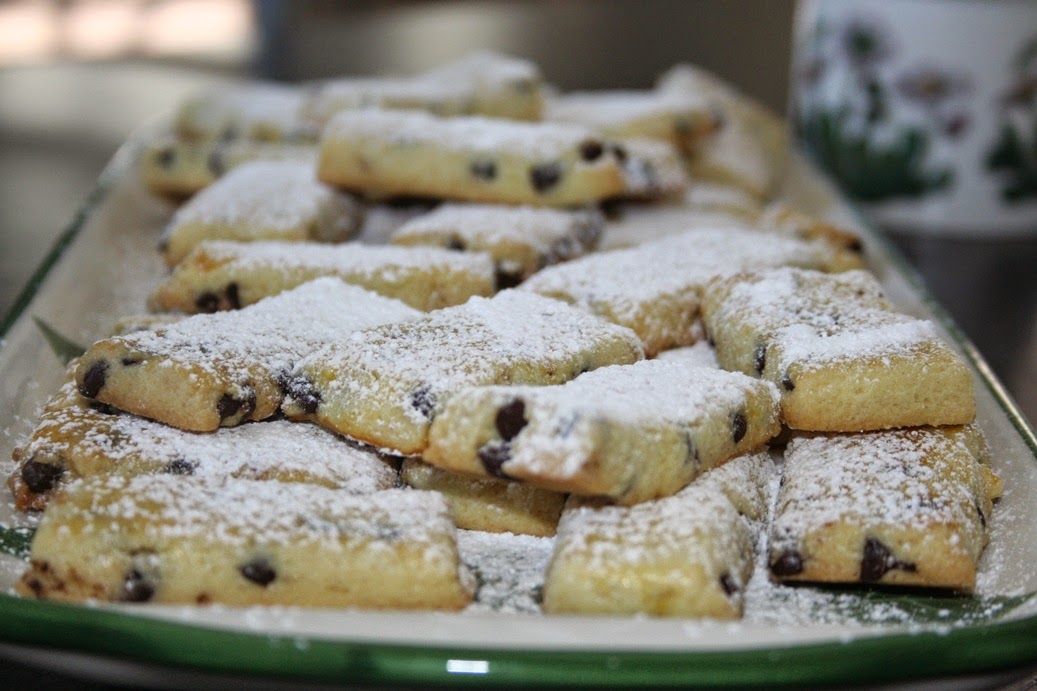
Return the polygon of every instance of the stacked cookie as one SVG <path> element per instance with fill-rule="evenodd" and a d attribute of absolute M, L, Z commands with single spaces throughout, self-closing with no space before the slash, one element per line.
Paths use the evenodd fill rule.
<path fill-rule="evenodd" d="M 786 580 L 911 584 L 971 590 L 998 486 L 975 416 L 971 373 L 928 323 L 897 313 L 865 266 L 859 237 L 801 213 L 773 198 L 784 148 L 780 125 L 743 96 L 694 67 L 675 67 L 654 90 L 546 95 L 538 69 L 527 61 L 482 53 L 413 77 L 332 80 L 315 88 L 253 86 L 203 96 L 183 106 L 171 134 L 142 153 L 141 174 L 153 192 L 187 198 L 171 216 L 158 246 L 171 270 L 147 301 L 155 315 L 93 344 L 70 368 L 68 382 L 47 405 L 31 438 L 16 451 L 10 486 L 21 510 L 44 510 L 20 593 L 53 599 L 458 609 L 480 599 L 480 563 L 462 553 L 466 531 L 500 534 L 502 554 L 515 534 L 549 541 L 554 554 L 542 577 L 541 611 L 739 618 L 757 552 L 767 551 L 771 577 Z"/>

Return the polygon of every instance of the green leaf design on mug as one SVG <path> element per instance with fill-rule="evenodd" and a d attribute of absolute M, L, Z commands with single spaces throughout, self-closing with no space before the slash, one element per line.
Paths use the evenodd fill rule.
<path fill-rule="evenodd" d="M 29 527 L 13 527 L 0 525 L 0 553 L 16 557 L 20 559 L 25 559 L 29 558 L 31 543 L 35 532 L 35 528 Z"/>

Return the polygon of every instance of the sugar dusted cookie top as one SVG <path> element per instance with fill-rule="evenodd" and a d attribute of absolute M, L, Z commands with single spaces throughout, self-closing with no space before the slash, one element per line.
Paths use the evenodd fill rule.
<path fill-rule="evenodd" d="M 189 223 L 224 224 L 242 224 L 275 229 L 292 228 L 316 216 L 328 199 L 337 193 L 331 188 L 317 181 L 313 164 L 305 161 L 253 161 L 241 165 L 198 194 L 178 210 L 171 221 L 171 226 Z"/>
<path fill-rule="evenodd" d="M 230 241 L 208 241 L 198 247 L 204 251 L 205 263 L 218 265 L 232 262 L 244 269 L 278 268 L 288 271 L 295 269 L 323 270 L 330 274 L 392 278 L 393 272 L 401 272 L 413 268 L 441 267 L 446 271 L 457 273 L 468 271 L 488 274 L 492 271 L 488 255 L 474 252 L 455 252 L 436 247 L 413 246 L 405 247 L 372 245 L 353 242 L 329 245 L 321 243 L 262 241 L 245 243 Z"/>
<path fill-rule="evenodd" d="M 340 112 L 330 121 L 325 130 L 324 138 L 346 137 L 357 140 L 369 138 L 390 140 L 400 143 L 427 144 L 462 153 L 506 153 L 522 157 L 552 159 L 567 151 L 575 150 L 588 141 L 598 142 L 601 138 L 590 129 L 577 125 L 557 123 L 530 123 L 475 116 L 451 118 L 440 118 L 424 112 L 366 109 Z"/>
<path fill-rule="evenodd" d="M 521 289 L 554 296 L 565 296 L 579 306 L 594 312 L 599 305 L 607 305 L 613 315 L 620 318 L 625 314 L 633 320 L 635 311 L 661 294 L 679 292 L 691 286 L 703 286 L 712 277 L 755 267 L 773 266 L 791 263 L 809 266 L 823 266 L 832 253 L 827 247 L 791 239 L 731 228 L 723 230 L 693 230 L 632 248 L 596 254 L 541 271 L 522 285 Z"/>
<path fill-rule="evenodd" d="M 432 211 L 409 220 L 396 231 L 393 239 L 413 233 L 418 234 L 454 230 L 464 237 L 482 244 L 489 244 L 501 239 L 512 239 L 530 244 L 542 251 L 549 250 L 552 242 L 566 235 L 579 220 L 594 216 L 588 212 L 580 212 L 522 205 L 448 203 L 443 204 Z"/>
<path fill-rule="evenodd" d="M 119 338 L 127 348 L 149 355 L 196 362 L 203 368 L 222 358 L 265 362 L 272 371 L 290 366 L 294 360 L 325 344 L 340 341 L 357 329 L 397 320 L 402 321 L 414 318 L 421 313 L 396 300 L 382 297 L 334 278 L 321 278 L 241 310 L 208 315 L 197 315 L 158 330 L 138 332 Z"/>
<path fill-rule="evenodd" d="M 425 382 L 430 390 L 455 388 L 467 384 L 494 383 L 503 371 L 522 363 L 549 362 L 584 348 L 590 348 L 605 337 L 628 344 L 630 352 L 639 353 L 640 346 L 632 332 L 574 310 L 559 301 L 507 289 L 490 299 L 474 297 L 463 305 L 429 313 L 424 318 L 408 323 L 390 324 L 360 331 L 304 359 L 299 365 L 302 370 L 312 366 L 341 371 L 356 368 L 377 370 L 384 367 L 396 377 Z M 424 414 L 414 407 L 412 415 L 424 421 Z M 332 389 L 340 384 L 332 381 Z"/>
<path fill-rule="evenodd" d="M 266 140 L 277 140 L 294 135 L 299 127 L 299 113 L 304 93 L 296 87 L 272 83 L 254 83 L 205 92 L 185 102 L 177 114 L 174 126 L 178 133 L 188 138 L 209 138 L 220 137 L 230 139 L 242 138 Z"/>
<path fill-rule="evenodd" d="M 247 480 L 159 475 L 128 477 L 112 476 L 75 482 L 64 497 L 55 498 L 43 521 L 54 521 L 141 526 L 146 537 L 159 549 L 178 541 L 203 538 L 229 546 L 248 547 L 252 545 L 317 542 L 326 550 L 351 550 L 354 542 L 411 542 L 415 549 L 422 549 L 425 562 L 456 563 L 456 553 L 439 536 L 456 534 L 445 500 L 437 493 L 412 490 L 388 490 L 367 495 L 353 495 L 313 485 L 273 483 Z"/>
<path fill-rule="evenodd" d="M 363 450 L 316 426 L 279 420 L 248 424 L 204 434 L 188 432 L 137 416 L 96 409 L 76 392 L 74 381 L 69 381 L 49 403 L 29 442 L 15 451 L 15 457 L 29 464 L 55 463 L 53 472 L 77 476 L 111 473 L 128 475 L 155 472 L 185 475 L 311 482 L 338 488 L 349 493 L 364 494 L 390 488 L 396 484 L 396 472 L 371 452 Z"/>
<path fill-rule="evenodd" d="M 794 459 L 795 473 L 787 477 L 774 527 L 775 551 L 810 528 L 841 521 L 863 521 L 871 525 L 884 524 L 907 527 L 921 527 L 933 523 L 969 525 L 975 514 L 974 492 L 986 497 L 985 487 L 966 482 L 965 467 L 958 467 L 961 459 L 974 459 L 973 448 L 962 434 L 933 428 L 913 428 L 901 430 L 854 434 L 797 436 L 790 442 L 787 454 Z"/>
<path fill-rule="evenodd" d="M 481 114 L 495 117 L 538 120 L 542 109 L 542 98 L 540 94 L 541 75 L 538 67 L 530 61 L 482 50 L 418 75 L 365 78 L 345 78 L 328 80 L 317 85 L 301 107 L 308 127 L 318 130 L 337 112 L 356 108 L 420 109 L 446 116 Z"/>
<path fill-rule="evenodd" d="M 709 320 L 736 319 L 750 327 L 754 332 L 774 334 L 783 365 L 798 362 L 848 360 L 907 350 L 915 345 L 939 339 L 932 323 L 895 312 L 874 276 L 864 271 L 849 271 L 834 275 L 785 267 L 729 279 L 730 288 L 719 301 L 709 300 L 716 308 Z"/>

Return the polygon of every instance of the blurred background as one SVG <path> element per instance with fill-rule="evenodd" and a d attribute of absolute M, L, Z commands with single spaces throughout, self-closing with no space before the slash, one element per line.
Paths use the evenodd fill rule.
<path fill-rule="evenodd" d="M 694 62 L 714 71 L 778 112 L 787 110 L 796 0 L 585 0 L 463 1 L 373 0 L 289 2 L 255 0 L 0 0 L 0 314 L 4 314 L 62 229 L 67 225 L 117 146 L 141 123 L 168 112 L 190 92 L 244 78 L 265 78 L 291 81 L 332 76 L 417 72 L 481 47 L 536 60 L 548 80 L 562 88 L 648 88 L 662 71 L 679 62 Z M 933 290 L 981 349 L 1032 420 L 1037 419 L 1037 319 L 1035 281 L 1037 254 L 1033 238 L 988 247 L 966 241 L 950 245 L 898 235 L 896 239 L 925 275 Z M 982 267 L 972 259 L 984 251 Z"/>

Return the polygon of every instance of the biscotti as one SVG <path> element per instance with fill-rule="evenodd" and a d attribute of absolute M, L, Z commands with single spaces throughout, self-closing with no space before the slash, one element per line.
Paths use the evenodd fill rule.
<path fill-rule="evenodd" d="M 653 361 L 599 368 L 562 385 L 545 387 L 499 386 L 472 387 L 456 393 L 433 421 L 424 458 L 430 463 L 456 471 L 515 479 L 558 491 L 611 498 L 627 505 L 676 493 L 699 474 L 742 452 L 761 446 L 780 431 L 777 391 L 771 385 L 740 374 L 671 361 Z"/>
<path fill-rule="evenodd" d="M 771 531 L 769 563 L 772 575 L 783 580 L 926 586 L 971 591 L 975 585 L 977 562 L 986 543 L 993 500 L 1001 494 L 1001 480 L 984 464 L 987 449 L 978 428 L 971 427 L 921 428 L 849 434 L 802 434 L 794 436 L 786 451 L 783 477 Z"/>
<path fill-rule="evenodd" d="M 285 378 L 297 361 L 325 344 L 343 340 L 356 329 L 415 318 L 421 313 L 399 302 L 347 284 L 335 278 L 324 277 L 237 311 L 197 315 L 167 326 L 98 341 L 85 352 L 75 372 L 78 389 L 85 397 L 187 430 L 204 431 L 269 417 L 277 411 L 283 396 Z"/>
<path fill-rule="evenodd" d="M 782 417 L 789 427 L 806 430 L 847 432 L 908 426 L 965 424 L 974 420 L 975 408 L 972 375 L 962 359 L 941 340 L 932 323 L 895 312 L 874 276 L 861 270 L 830 275 L 791 267 L 718 278 L 706 288 L 703 304 L 704 323 L 717 350 L 718 362 L 725 368 L 768 379 L 782 390 Z"/>
<path fill-rule="evenodd" d="M 562 383 L 585 371 L 612 364 L 632 363 L 643 357 L 640 343 L 633 332 L 583 313 L 558 301 L 517 290 L 506 290 L 489 299 L 473 298 L 463 305 L 433 312 L 413 321 L 366 329 L 301 360 L 289 379 L 283 411 L 292 418 L 310 418 L 347 436 L 406 455 L 420 453 L 426 446 L 429 425 L 453 394 L 468 386 L 504 383 L 543 385 Z"/>
<path fill-rule="evenodd" d="M 144 475 L 134 477 L 112 476 L 74 482 L 51 500 L 36 532 L 30 553 L 30 567 L 16 586 L 20 594 L 46 599 L 197 604 L 330 606 L 387 609 L 461 609 L 471 600 L 471 584 L 459 566 L 455 529 L 446 503 L 438 493 L 392 489 L 360 497 L 313 485 L 162 475 Z"/>

